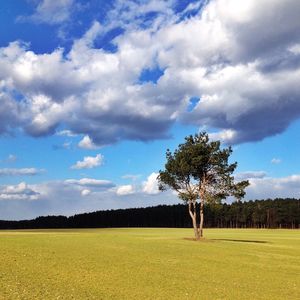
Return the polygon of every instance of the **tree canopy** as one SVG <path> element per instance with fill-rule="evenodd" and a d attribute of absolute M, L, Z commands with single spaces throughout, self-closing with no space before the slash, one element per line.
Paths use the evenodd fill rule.
<path fill-rule="evenodd" d="M 204 203 L 217 203 L 229 196 L 232 196 L 239 200 L 245 196 L 245 188 L 249 185 L 248 181 L 235 182 L 233 174 L 237 166 L 237 162 L 229 163 L 229 158 L 232 152 L 232 147 L 222 148 L 220 141 L 210 141 L 207 132 L 201 132 L 201 133 L 189 136 L 185 138 L 185 143 L 179 145 L 177 149 L 173 153 L 168 149 L 166 153 L 166 159 L 165 170 L 160 170 L 158 177 L 160 191 L 170 188 L 176 191 L 181 199 L 189 205 L 189 213 L 192 219 L 196 240 L 203 236 L 204 208 Z M 197 203 L 198 199 L 200 206 L 199 212 L 200 216 L 200 223 L 198 226 L 197 217 Z"/>

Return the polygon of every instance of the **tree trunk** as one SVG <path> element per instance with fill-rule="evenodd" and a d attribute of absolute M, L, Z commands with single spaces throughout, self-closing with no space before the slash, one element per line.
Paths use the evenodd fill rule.
<path fill-rule="evenodd" d="M 201 197 L 200 206 L 200 222 L 199 235 L 201 239 L 203 236 L 203 231 L 204 215 L 204 199 L 205 198 Z"/>
<path fill-rule="evenodd" d="M 196 210 L 196 205 L 197 204 L 193 203 L 193 210 L 192 207 L 192 203 L 190 202 L 188 203 L 190 218 L 191 216 L 194 232 L 196 241 L 197 239 L 198 241 L 200 237 L 198 231 L 197 225 Z"/>
<path fill-rule="evenodd" d="M 203 233 L 204 215 L 204 206 L 206 186 L 206 177 L 204 176 L 201 181 L 201 185 L 199 187 L 200 205 L 200 219 L 199 234 L 200 238 L 203 238 Z"/>

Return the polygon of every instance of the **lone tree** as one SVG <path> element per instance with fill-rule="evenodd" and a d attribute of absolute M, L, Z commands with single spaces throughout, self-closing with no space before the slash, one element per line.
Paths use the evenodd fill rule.
<path fill-rule="evenodd" d="M 236 162 L 231 164 L 227 161 L 232 152 L 231 147 L 222 149 L 219 141 L 210 141 L 207 132 L 201 132 L 201 133 L 189 136 L 185 138 L 185 143 L 179 145 L 177 149 L 173 153 L 168 149 L 166 153 L 166 159 L 165 170 L 160 170 L 158 175 L 159 189 L 164 190 L 170 188 L 176 191 L 180 199 L 187 203 L 194 230 L 195 237 L 198 241 L 203 236 L 204 208 L 204 204 L 211 203 L 219 203 L 228 196 L 233 196 L 239 200 L 245 196 L 245 189 L 249 184 L 248 180 L 235 183 L 232 175 L 237 166 Z M 199 220 L 197 217 L 197 202 L 199 201 L 199 211 Z M 197 220 L 201 221 L 198 224 Z"/>

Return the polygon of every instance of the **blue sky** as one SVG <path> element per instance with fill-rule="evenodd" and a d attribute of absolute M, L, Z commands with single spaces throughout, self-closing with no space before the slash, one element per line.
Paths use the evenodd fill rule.
<path fill-rule="evenodd" d="M 151 0 L 108 1 L 98 0 L 82 1 L 76 0 L 23 0 L 2 2 L 0 9 L 0 219 L 21 219 L 51 214 L 71 214 L 95 210 L 178 203 L 177 197 L 172 192 L 158 193 L 155 174 L 164 166 L 166 148 L 174 149 L 188 135 L 205 129 L 212 139 L 221 139 L 225 145 L 233 145 L 232 161 L 238 161 L 236 179 L 249 179 L 251 183 L 245 199 L 253 199 L 300 196 L 300 161 L 298 157 L 300 145 L 300 28 L 299 20 L 300 4 L 295 0 L 282 1 L 252 0 L 207 1 Z"/>

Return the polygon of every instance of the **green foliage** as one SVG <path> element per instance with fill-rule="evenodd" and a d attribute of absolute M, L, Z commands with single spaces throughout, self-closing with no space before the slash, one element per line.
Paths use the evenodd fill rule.
<path fill-rule="evenodd" d="M 190 201 L 194 202 L 199 198 L 206 203 L 213 202 L 219 202 L 223 199 L 229 196 L 233 196 L 240 200 L 245 194 L 245 188 L 249 185 L 249 181 L 243 181 L 235 184 L 232 174 L 237 167 L 237 163 L 229 163 L 229 158 L 232 152 L 231 147 L 221 149 L 220 141 L 210 141 L 207 133 L 203 132 L 192 136 L 185 137 L 185 143 L 179 145 L 173 154 L 169 149 L 166 153 L 166 159 L 165 170 L 160 170 L 158 178 L 160 191 L 170 188 L 178 192 L 179 197 L 186 202 Z"/>
<path fill-rule="evenodd" d="M 191 234 L 191 229 L 160 229 L 141 228 L 123 229 L 113 229 L 0 231 L 0 299 L 9 300 L 22 299 L 26 300 L 69 299 L 218 299 L 299 299 L 300 291 L 299 283 L 300 265 L 300 245 L 299 232 L 295 230 L 207 229 L 207 239 L 201 242 L 195 242 L 185 238 Z M 199 284 L 199 272 L 203 280 Z"/>

